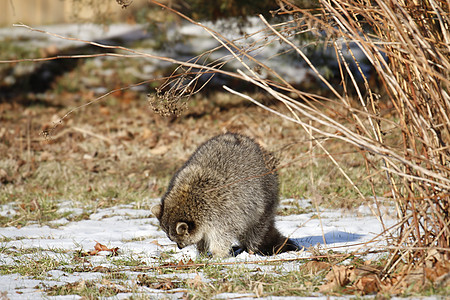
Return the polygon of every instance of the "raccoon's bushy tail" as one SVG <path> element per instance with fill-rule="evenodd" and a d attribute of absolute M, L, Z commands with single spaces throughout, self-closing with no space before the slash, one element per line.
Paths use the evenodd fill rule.
<path fill-rule="evenodd" d="M 289 251 L 298 251 L 302 249 L 292 240 L 288 238 L 283 236 L 272 224 L 268 230 L 261 245 L 258 248 L 258 253 L 265 255 L 272 255 L 281 253 Z"/>

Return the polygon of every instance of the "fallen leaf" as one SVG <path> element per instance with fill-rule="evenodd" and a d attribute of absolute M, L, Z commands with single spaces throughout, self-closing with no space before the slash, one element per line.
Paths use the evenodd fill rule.
<path fill-rule="evenodd" d="M 329 269 L 331 268 L 331 264 L 327 262 L 317 261 L 310 261 L 301 267 L 303 270 L 312 274 L 316 274 L 323 270 Z"/>
<path fill-rule="evenodd" d="M 374 276 L 365 276 L 358 279 L 354 285 L 358 291 L 365 295 L 369 294 L 376 293 L 380 290 L 380 285 L 379 280 L 376 275 L 372 275 Z"/>
<path fill-rule="evenodd" d="M 73 283 L 68 283 L 64 286 L 66 286 L 68 290 L 82 290 L 86 287 L 86 283 L 85 280 L 81 280 Z"/>
<path fill-rule="evenodd" d="M 106 246 L 96 241 L 95 240 L 96 244 L 94 247 L 94 250 L 88 251 L 85 253 L 81 253 L 82 256 L 92 256 L 96 255 L 100 252 L 104 251 L 112 253 L 110 255 L 114 256 L 118 255 L 118 251 L 119 249 L 118 247 L 114 248 L 109 248 Z"/>
<path fill-rule="evenodd" d="M 95 250 L 100 251 L 107 251 L 109 250 L 108 247 L 105 246 L 105 245 L 98 243 L 100 242 L 95 241 L 96 243 L 96 245 L 94 247 Z"/>
<path fill-rule="evenodd" d="M 181 268 L 188 267 L 194 264 L 193 260 L 191 259 L 190 259 L 185 263 L 182 259 L 178 262 L 177 266 L 179 266 Z"/>
<path fill-rule="evenodd" d="M 438 287 L 443 287 L 448 286 L 446 287 L 450 286 L 450 272 L 447 273 L 437 278 L 435 282 Z"/>
<path fill-rule="evenodd" d="M 445 261 L 438 261 L 436 262 L 435 262 L 432 268 L 426 267 L 424 267 L 424 271 L 426 278 L 432 282 L 434 282 L 440 277 L 450 272 L 450 263 Z"/>
<path fill-rule="evenodd" d="M 146 141 L 148 144 L 148 146 L 150 149 L 155 148 L 159 140 L 159 138 L 158 134 L 151 130 L 147 128 L 144 128 L 139 139 L 140 142 Z"/>
<path fill-rule="evenodd" d="M 22 203 L 18 205 L 24 210 L 29 211 L 36 211 L 40 209 L 40 205 L 35 198 L 28 203 Z"/>
<path fill-rule="evenodd" d="M 327 283 L 318 288 L 320 292 L 332 292 L 340 288 L 345 286 L 349 283 L 356 278 L 355 272 L 353 266 L 332 266 L 331 270 L 326 276 Z"/>
<path fill-rule="evenodd" d="M 53 161 L 55 158 L 51 153 L 47 151 L 43 151 L 42 153 L 41 151 L 40 157 L 40 161 Z"/>
<path fill-rule="evenodd" d="M 162 247 L 162 245 L 158 243 L 158 241 L 157 240 L 153 240 L 151 243 L 159 247 Z"/>

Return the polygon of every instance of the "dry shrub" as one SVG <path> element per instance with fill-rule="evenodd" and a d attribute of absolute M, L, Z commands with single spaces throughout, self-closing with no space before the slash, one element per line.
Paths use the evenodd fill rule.
<path fill-rule="evenodd" d="M 333 27 L 327 27 L 328 31 L 337 34 L 346 40 L 353 40 L 362 49 L 380 77 L 387 93 L 388 101 L 395 109 L 394 118 L 387 120 L 381 118 L 375 119 L 379 105 L 377 98 L 369 96 L 365 103 L 373 108 L 371 116 L 381 129 L 383 122 L 395 121 L 395 128 L 389 134 L 401 134 L 401 142 L 397 145 L 386 144 L 383 134 L 378 134 L 371 142 L 396 153 L 397 159 L 386 162 L 387 179 L 391 187 L 398 209 L 398 217 L 402 220 L 399 230 L 396 249 L 391 262 L 395 265 L 395 258 L 404 258 L 409 262 L 425 260 L 428 248 L 437 248 L 448 260 L 450 256 L 450 95 L 450 18 L 448 2 L 436 0 L 416 1 L 364 1 L 335 0 L 333 1 L 322 1 L 323 15 L 330 20 Z M 370 86 L 366 85 L 367 90 L 371 95 Z"/>

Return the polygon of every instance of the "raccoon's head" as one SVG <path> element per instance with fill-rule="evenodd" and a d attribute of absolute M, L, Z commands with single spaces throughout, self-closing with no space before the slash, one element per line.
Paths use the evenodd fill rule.
<path fill-rule="evenodd" d="M 188 221 L 181 216 L 177 216 L 179 214 L 171 213 L 168 209 L 164 210 L 161 204 L 159 204 L 151 208 L 153 214 L 157 217 L 160 223 L 161 227 L 167 235 L 170 240 L 176 243 L 179 249 L 181 249 L 187 246 L 198 243 L 202 238 L 202 236 L 199 231 L 194 221 Z"/>

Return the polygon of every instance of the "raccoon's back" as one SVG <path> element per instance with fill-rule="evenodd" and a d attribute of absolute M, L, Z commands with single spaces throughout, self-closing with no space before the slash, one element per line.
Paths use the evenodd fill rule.
<path fill-rule="evenodd" d="M 271 153 L 261 148 L 255 141 L 248 137 L 242 135 L 229 133 L 214 137 L 206 142 L 197 149 L 185 165 L 195 164 L 203 168 L 215 170 L 223 175 L 226 179 L 231 180 L 241 178 L 244 176 L 259 176 L 272 172 L 276 169 L 277 161 Z"/>
<path fill-rule="evenodd" d="M 168 193 L 173 189 L 177 190 L 181 187 L 188 193 L 199 194 L 199 198 L 205 193 L 214 197 L 228 193 L 236 197 L 243 196 L 236 193 L 245 193 L 248 198 L 247 191 L 252 189 L 255 193 L 255 198 L 271 199 L 273 198 L 277 199 L 278 189 L 278 182 L 277 175 L 275 171 L 276 165 L 276 161 L 270 153 L 264 150 L 255 142 L 250 138 L 242 135 L 230 133 L 226 133 L 215 137 L 207 141 L 199 147 L 173 177 L 169 185 Z"/>

